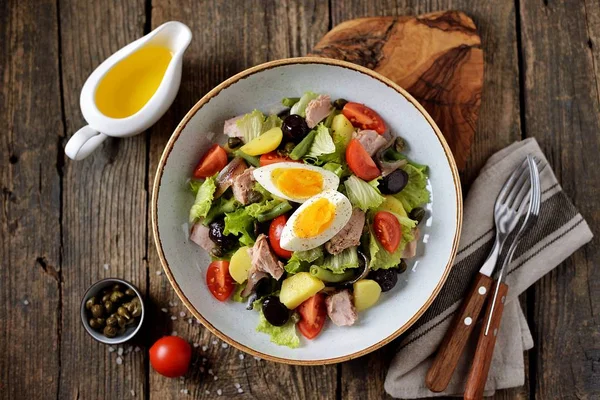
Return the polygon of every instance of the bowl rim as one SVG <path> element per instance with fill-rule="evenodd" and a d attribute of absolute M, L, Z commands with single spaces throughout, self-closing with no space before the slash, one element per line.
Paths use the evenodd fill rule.
<path fill-rule="evenodd" d="M 334 364 L 360 357 L 376 350 L 387 344 L 404 332 L 410 327 L 421 317 L 434 301 L 447 279 L 457 252 L 462 227 L 463 211 L 462 192 L 458 170 L 454 158 L 448 145 L 440 130 L 429 114 L 417 100 L 404 89 L 389 79 L 374 71 L 350 62 L 318 57 L 298 57 L 277 60 L 264 63 L 247 69 L 227 79 L 204 95 L 186 114 L 177 126 L 166 145 L 158 164 L 153 184 L 151 204 L 151 215 L 153 235 L 155 244 L 161 264 L 167 278 L 177 294 L 186 307 L 202 324 L 223 341 L 246 353 L 271 361 L 292 365 L 303 365 L 310 366 Z M 183 292 L 177 283 L 171 271 L 163 250 L 158 227 L 158 195 L 165 165 L 176 141 L 187 124 L 200 109 L 223 90 L 239 81 L 259 72 L 282 66 L 296 64 L 320 64 L 345 68 L 364 74 L 385 84 L 396 91 L 412 104 L 421 113 L 433 130 L 443 148 L 446 158 L 451 170 L 456 196 L 456 207 L 457 211 L 456 226 L 450 255 L 441 278 L 425 303 L 408 321 L 393 333 L 370 346 L 350 354 L 332 358 L 313 360 L 296 360 L 271 355 L 260 352 L 240 343 L 223 333 L 202 316 Z"/>

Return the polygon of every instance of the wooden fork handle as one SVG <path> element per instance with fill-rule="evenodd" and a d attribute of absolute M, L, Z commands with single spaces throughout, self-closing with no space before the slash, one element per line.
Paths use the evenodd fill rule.
<path fill-rule="evenodd" d="M 498 293 L 497 300 L 492 311 L 492 300 L 493 296 L 490 297 L 483 322 L 482 329 L 478 341 L 474 357 L 465 388 L 465 392 L 464 399 L 471 400 L 482 399 L 489 370 L 493 357 L 493 353 L 497 335 L 500 325 L 508 288 L 506 284 L 501 283 L 498 289 Z M 493 311 L 493 315 L 487 336 L 485 333 L 486 326 L 489 316 Z"/>
<path fill-rule="evenodd" d="M 468 339 L 474 327 L 478 317 L 489 294 L 492 283 L 492 279 L 484 274 L 478 273 L 472 286 L 460 309 L 457 313 L 440 346 L 432 365 L 429 370 L 426 376 L 426 384 L 429 389 L 434 392 L 439 392 L 444 391 L 450 381 Z"/>

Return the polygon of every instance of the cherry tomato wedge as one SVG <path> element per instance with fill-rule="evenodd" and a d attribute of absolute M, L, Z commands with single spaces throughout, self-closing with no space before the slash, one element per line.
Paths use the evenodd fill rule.
<path fill-rule="evenodd" d="M 269 229 L 269 240 L 271 247 L 276 254 L 281 258 L 288 259 L 292 257 L 292 252 L 281 248 L 280 244 L 280 240 L 281 234 L 285 225 L 287 221 L 287 217 L 285 214 L 279 216 L 272 220 Z"/>
<path fill-rule="evenodd" d="M 343 115 L 351 122 L 353 126 L 365 129 L 375 130 L 377 133 L 382 134 L 386 132 L 386 126 L 382 118 L 373 110 L 360 103 L 353 102 L 349 102 L 343 107 L 342 111 Z"/>
<path fill-rule="evenodd" d="M 273 151 L 268 153 L 267 153 L 260 156 L 259 162 L 261 167 L 264 166 L 276 163 L 285 162 L 297 162 L 286 156 L 284 156 L 280 155 L 277 151 Z"/>
<path fill-rule="evenodd" d="M 325 297 L 321 292 L 316 294 L 304 302 L 298 307 L 298 311 L 301 317 L 301 318 L 297 325 L 301 333 L 308 339 L 313 339 L 320 333 L 324 325 L 326 318 L 326 312 Z"/>
<path fill-rule="evenodd" d="M 223 169 L 227 164 L 228 160 L 226 151 L 222 147 L 215 143 L 202 157 L 194 171 L 193 178 L 202 179 L 212 176 Z"/>
<path fill-rule="evenodd" d="M 154 369 L 160 374 L 167 377 L 179 377 L 186 374 L 189 367 L 192 354 L 192 350 L 190 344 L 183 339 L 177 336 L 165 336 L 154 343 L 149 352 L 150 358 L 150 363 Z"/>
<path fill-rule="evenodd" d="M 380 176 L 380 172 L 375 163 L 359 141 L 356 139 L 352 139 L 348 145 L 345 154 L 348 165 L 352 172 L 358 177 L 364 180 L 369 181 Z"/>
<path fill-rule="evenodd" d="M 396 216 L 390 212 L 384 211 L 380 211 L 375 214 L 374 218 L 373 227 L 377 240 L 380 242 L 384 249 L 390 253 L 396 251 L 399 245 L 402 234 L 402 228 Z"/>
<path fill-rule="evenodd" d="M 234 281 L 229 272 L 229 261 L 221 260 L 213 261 L 208 267 L 206 279 L 208 287 L 213 296 L 220 301 L 223 301 L 227 300 L 233 291 L 235 286 Z"/>

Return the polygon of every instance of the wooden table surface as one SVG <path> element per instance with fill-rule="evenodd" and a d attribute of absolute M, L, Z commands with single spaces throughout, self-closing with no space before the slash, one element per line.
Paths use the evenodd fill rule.
<path fill-rule="evenodd" d="M 0 176 L 2 188 L 0 222 L 0 399 L 38 399 L 217 398 L 218 388 L 226 398 L 289 399 L 385 399 L 383 384 L 393 345 L 351 362 L 325 367 L 292 367 L 259 360 L 223 345 L 201 326 L 181 318 L 173 321 L 167 316 L 185 311 L 180 302 L 171 307 L 177 297 L 161 271 L 148 220 L 151 181 L 162 150 L 177 122 L 200 97 L 218 83 L 243 69 L 270 60 L 304 55 L 333 26 L 345 20 L 363 16 L 415 14 L 457 8 L 472 16 L 479 29 L 485 54 L 485 79 L 482 105 L 473 151 L 463 181 L 466 189 L 488 156 L 510 143 L 525 137 L 537 137 L 565 190 L 596 233 L 600 227 L 600 170 L 597 165 L 600 153 L 600 7 L 597 1 L 518 0 L 477 1 L 455 0 L 294 1 L 94 0 L 1 0 L 0 5 Z M 525 356 L 527 378 L 524 387 L 498 392 L 496 399 L 532 398 L 547 399 L 567 398 L 600 399 L 600 244 L 596 238 L 528 290 L 521 298 L 536 344 Z M 171 110 L 150 131 L 130 139 L 109 140 L 86 161 L 72 162 L 62 152 L 67 139 L 84 123 L 79 107 L 79 94 L 86 77 L 111 53 L 168 20 L 181 20 L 191 28 L 194 38 L 186 54 L 180 92 Z M 151 306 L 148 322 L 153 327 L 135 343 L 123 346 L 122 365 L 117 364 L 118 353 L 90 339 L 79 321 L 79 302 L 87 286 L 109 275 L 131 280 L 143 291 Z M 153 337 L 173 331 L 197 344 L 194 370 L 184 381 L 164 378 L 150 370 L 146 349 Z M 165 306 L 170 314 L 159 312 Z"/>

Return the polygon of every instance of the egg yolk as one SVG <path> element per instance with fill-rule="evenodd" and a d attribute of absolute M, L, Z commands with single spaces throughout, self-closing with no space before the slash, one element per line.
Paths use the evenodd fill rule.
<path fill-rule="evenodd" d="M 321 192 L 323 188 L 323 178 L 321 174 L 315 171 L 305 169 L 289 168 L 278 168 L 273 170 L 271 177 L 274 185 L 286 195 L 293 198 L 306 199 L 311 197 Z"/>
<path fill-rule="evenodd" d="M 298 238 L 312 238 L 324 232 L 332 223 L 335 216 L 335 211 L 336 209 L 333 203 L 324 198 L 320 198 L 313 203 L 306 207 L 306 209 L 299 214 L 293 227 L 294 232 Z"/>

